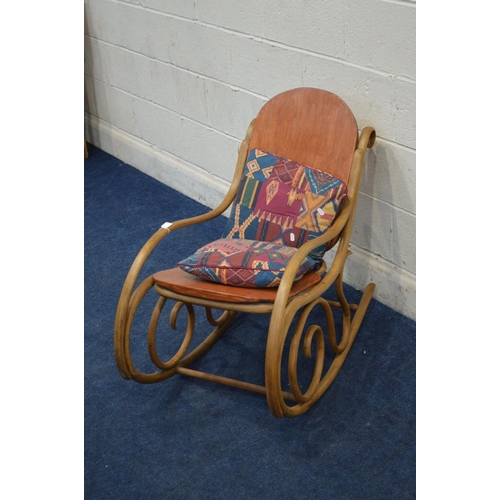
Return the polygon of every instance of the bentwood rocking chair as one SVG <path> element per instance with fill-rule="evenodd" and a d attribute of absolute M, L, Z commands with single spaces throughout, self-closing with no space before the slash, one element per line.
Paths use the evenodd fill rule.
<path fill-rule="evenodd" d="M 115 351 L 117 364 L 122 377 L 142 383 L 158 382 L 177 374 L 199 378 L 265 394 L 271 413 L 277 417 L 292 417 L 304 413 L 322 396 L 333 381 L 343 364 L 359 329 L 375 287 L 373 283 L 368 284 L 358 304 L 349 304 L 343 292 L 342 277 L 353 226 L 365 153 L 374 144 L 376 136 L 373 128 L 365 127 L 359 135 L 355 118 L 345 103 L 336 95 L 320 89 L 300 88 L 282 93 L 268 101 L 250 125 L 240 148 L 234 177 L 228 193 L 218 207 L 203 215 L 165 224 L 147 242 L 137 256 L 127 276 L 118 304 L 115 327 Z M 270 315 L 263 371 L 265 375 L 265 386 L 192 369 L 190 365 L 213 346 L 230 325 L 239 311 Z M 190 256 L 180 255 L 178 267 L 157 272 L 135 286 L 144 263 L 159 242 L 175 230 L 220 216 L 232 203 L 231 214 L 221 238 L 209 243 Z M 150 358 L 156 367 L 154 373 L 142 373 L 133 364 L 130 347 L 130 328 L 139 303 L 153 287 L 158 296 L 147 331 L 147 341 Z M 177 301 L 171 312 L 170 323 L 175 327 L 178 311 L 185 305 L 188 317 L 186 335 L 176 354 L 167 361 L 162 361 L 156 350 L 156 331 L 163 307 L 168 298 Z M 297 358 L 301 341 L 307 357 L 312 357 L 311 347 L 314 340 L 316 356 L 309 386 L 304 393 L 298 383 Z M 195 310 L 193 306 L 204 308 L 209 322 L 214 328 L 197 347 L 189 349 L 194 330 Z M 305 327 L 312 310 L 317 307 L 324 316 L 326 332 L 318 325 Z M 323 259 L 324 252 L 337 244 L 338 248 L 329 270 Z M 337 300 L 328 300 L 321 296 L 334 284 Z M 288 362 L 288 387 L 284 387 L 282 364 Z M 342 326 L 336 331 L 333 310 L 340 316 Z M 214 318 L 213 309 L 223 311 L 218 318 Z"/>

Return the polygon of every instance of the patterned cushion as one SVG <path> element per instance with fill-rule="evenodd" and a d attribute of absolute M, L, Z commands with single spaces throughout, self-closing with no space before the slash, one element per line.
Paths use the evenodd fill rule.
<path fill-rule="evenodd" d="M 284 245 L 280 245 L 266 242 L 243 239 L 223 238 L 208 244 L 198 250 L 191 256 L 185 259 L 178 264 L 180 268 L 192 274 L 208 280 L 220 283 L 242 287 L 273 287 L 278 286 L 288 263 L 298 249 Z M 298 270 L 296 279 L 300 278 L 306 272 L 316 267 L 317 263 L 307 255 Z"/>
<path fill-rule="evenodd" d="M 227 224 L 223 232 L 222 238 L 236 238 L 263 241 L 293 247 L 299 247 L 309 240 L 322 234 L 331 226 L 343 203 L 347 194 L 347 186 L 337 178 L 328 174 L 285 158 L 279 157 L 254 148 L 249 154 L 242 181 Z M 327 244 L 315 249 L 310 255 L 316 261 L 321 260 L 326 250 Z"/>

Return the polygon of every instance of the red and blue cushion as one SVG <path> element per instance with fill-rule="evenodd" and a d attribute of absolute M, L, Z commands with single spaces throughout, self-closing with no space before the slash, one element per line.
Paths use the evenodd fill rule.
<path fill-rule="evenodd" d="M 308 241 L 322 234 L 331 227 L 347 195 L 347 186 L 334 176 L 288 159 L 276 156 L 254 148 L 249 154 L 242 181 L 229 218 L 222 236 L 226 238 L 238 238 L 272 242 L 297 248 Z M 320 261 L 325 253 L 327 244 L 315 249 L 310 255 L 313 259 Z"/>
<path fill-rule="evenodd" d="M 331 227 L 347 195 L 347 186 L 334 176 L 288 159 L 273 155 L 254 148 L 249 154 L 240 186 L 221 240 L 210 243 L 179 263 L 179 267 L 187 272 L 215 282 L 248 287 L 269 287 L 278 286 L 287 264 L 298 248 L 308 241 L 319 236 Z M 317 266 L 326 251 L 327 243 L 313 250 L 301 264 L 296 279 Z"/>
<path fill-rule="evenodd" d="M 261 288 L 278 286 L 288 263 L 298 249 L 287 246 L 252 240 L 227 238 L 223 238 L 210 243 L 199 249 L 196 253 L 185 259 L 178 264 L 180 268 L 194 275 L 214 282 L 243 287 L 257 287 Z M 300 279 L 304 273 L 316 267 L 317 262 L 308 256 L 303 259 L 295 278 Z"/>

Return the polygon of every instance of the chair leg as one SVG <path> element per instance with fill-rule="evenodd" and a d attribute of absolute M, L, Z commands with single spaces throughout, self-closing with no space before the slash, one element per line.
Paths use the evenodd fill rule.
<path fill-rule="evenodd" d="M 376 285 L 372 283 L 366 287 L 359 304 L 348 304 L 342 289 L 341 274 L 336 285 L 339 302 L 326 300 L 320 297 L 305 306 L 299 314 L 297 323 L 293 332 L 289 331 L 293 319 L 299 311 L 294 307 L 292 301 L 287 307 L 282 318 L 271 322 L 266 353 L 266 377 L 267 399 L 272 414 L 277 417 L 294 417 L 303 414 L 313 406 L 333 382 L 345 361 L 360 327 Z M 302 343 L 306 357 L 313 358 L 313 353 L 311 349 L 313 338 L 316 342 L 315 363 L 310 385 L 304 393 L 299 388 L 297 371 L 299 348 Z M 285 340 L 289 333 L 292 335 L 288 355 L 288 382 L 296 404 L 287 404 L 282 387 L 281 370 L 286 344 Z M 311 325 L 304 331 L 305 325 L 312 311 L 315 307 L 320 307 L 326 319 L 327 333 L 318 325 Z M 336 339 L 333 309 L 342 309 L 342 336 L 339 344 Z M 325 336 L 334 357 L 328 369 L 324 370 L 326 343 Z M 279 332 L 276 326 L 281 327 Z"/>
<path fill-rule="evenodd" d="M 116 320 L 115 335 L 115 354 L 118 367 L 123 378 L 142 383 L 154 383 L 167 379 L 179 372 L 178 369 L 187 367 L 210 349 L 227 329 L 237 315 L 236 311 L 224 311 L 219 318 L 215 318 L 210 307 L 205 308 L 206 315 L 210 324 L 216 328 L 196 347 L 189 354 L 185 355 L 191 343 L 195 325 L 195 309 L 190 303 L 176 302 L 170 313 L 170 327 L 176 331 L 177 316 L 184 306 L 187 312 L 187 326 L 183 341 L 175 354 L 168 361 L 162 361 L 156 349 L 156 333 L 159 321 L 167 299 L 160 295 L 152 312 L 147 334 L 147 343 L 150 359 L 159 370 L 152 373 L 145 373 L 136 368 L 133 362 L 130 346 L 130 337 L 133 319 L 141 302 L 154 285 L 153 277 L 149 277 L 140 284 L 131 297 L 125 312 L 125 321 Z"/>
<path fill-rule="evenodd" d="M 167 298 L 160 295 L 152 312 L 147 335 L 147 342 L 150 359 L 159 370 L 152 373 L 144 373 L 137 369 L 133 363 L 130 347 L 130 335 L 132 322 L 139 305 L 154 285 L 152 277 L 147 278 L 137 288 L 128 302 L 124 321 L 117 318 L 115 333 L 115 351 L 117 364 L 122 377 L 142 383 L 155 383 L 179 374 L 195 377 L 265 394 L 272 414 L 277 417 L 293 417 L 303 414 L 313 406 L 333 382 L 347 357 L 363 319 L 375 288 L 373 283 L 366 287 L 359 304 L 348 304 L 342 286 L 342 274 L 336 279 L 336 288 L 339 301 L 330 301 L 318 296 L 315 300 L 291 301 L 280 314 L 275 308 L 272 313 L 266 350 L 265 370 L 266 380 L 265 387 L 238 381 L 189 369 L 190 365 L 211 348 L 227 329 L 237 315 L 237 311 L 225 311 L 216 319 L 210 307 L 205 307 L 206 318 L 215 329 L 186 356 L 191 341 L 195 325 L 195 310 L 191 304 L 177 301 L 170 312 L 170 326 L 175 330 L 179 312 L 184 306 L 187 312 L 187 326 L 183 341 L 175 354 L 168 361 L 162 361 L 156 349 L 156 331 Z M 314 339 L 316 346 L 314 357 L 315 364 L 311 381 L 305 393 L 301 390 L 298 381 L 298 358 L 301 345 L 307 358 L 313 358 L 312 345 Z M 288 381 L 292 392 L 282 390 L 281 370 L 286 341 L 293 319 L 299 313 L 298 320 L 291 335 L 288 357 Z M 311 313 L 316 307 L 320 307 L 326 319 L 327 328 L 325 333 L 319 325 L 305 327 Z M 339 344 L 336 337 L 333 310 L 340 309 L 342 314 L 342 334 Z M 334 352 L 334 358 L 325 372 L 325 354 L 328 347 Z"/>

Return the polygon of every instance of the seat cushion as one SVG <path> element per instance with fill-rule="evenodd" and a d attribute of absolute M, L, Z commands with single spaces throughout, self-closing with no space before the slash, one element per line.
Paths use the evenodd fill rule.
<path fill-rule="evenodd" d="M 189 257 L 179 262 L 178 266 L 185 271 L 194 275 L 214 282 L 241 287 L 274 287 L 278 286 L 288 263 L 298 249 L 289 246 L 259 241 L 244 239 L 222 238 L 204 246 Z M 306 272 L 313 269 L 317 266 L 317 262 L 307 255 L 302 262 L 296 275 L 296 279 L 300 279 Z"/>
<path fill-rule="evenodd" d="M 230 217 L 222 234 L 222 238 L 235 238 L 270 242 L 295 248 L 320 235 L 330 228 L 341 208 L 347 194 L 347 187 L 342 181 L 331 175 L 288 159 L 256 149 L 250 151 L 240 187 L 231 211 Z M 324 244 L 309 254 L 315 261 L 321 261 L 328 244 Z"/>

